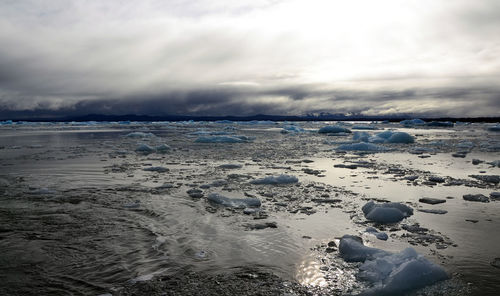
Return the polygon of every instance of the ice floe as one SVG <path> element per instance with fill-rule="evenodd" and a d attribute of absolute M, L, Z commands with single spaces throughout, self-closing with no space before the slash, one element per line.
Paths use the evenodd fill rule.
<path fill-rule="evenodd" d="M 378 255 L 373 259 L 367 259 L 361 266 L 357 278 L 371 283 L 372 287 L 360 294 L 362 295 L 401 295 L 406 292 L 424 287 L 450 278 L 444 269 L 428 260 L 423 256 L 419 254 L 412 248 L 407 248 L 398 253 L 391 254 L 375 253 Z"/>
<path fill-rule="evenodd" d="M 154 166 L 156 167 L 150 167 L 142 169 L 145 171 L 152 172 L 157 172 L 161 173 L 168 172 L 169 170 L 168 168 L 159 166 Z"/>
<path fill-rule="evenodd" d="M 377 204 L 371 200 L 363 206 L 362 209 L 366 219 L 376 222 L 381 223 L 396 223 L 413 214 L 413 209 L 403 204 L 394 202 Z"/>
<path fill-rule="evenodd" d="M 126 135 L 124 136 L 127 138 L 136 138 L 140 139 L 145 138 L 153 138 L 157 137 L 152 133 L 140 132 L 133 132 Z"/>
<path fill-rule="evenodd" d="M 161 145 L 155 147 L 155 149 L 157 153 L 161 153 L 163 154 L 169 152 L 171 149 L 171 147 L 165 144 L 161 144 Z"/>
<path fill-rule="evenodd" d="M 358 279 L 370 283 L 369 288 L 358 295 L 401 295 L 409 291 L 421 288 L 450 278 L 444 269 L 428 260 L 423 256 L 419 254 L 412 248 L 407 248 L 398 253 L 393 253 L 380 249 L 365 246 L 361 238 L 356 236 L 349 235 L 345 235 L 340 239 L 339 250 L 340 255 L 346 262 L 363 262 L 356 276 Z"/>
<path fill-rule="evenodd" d="M 154 151 L 156 150 L 152 147 L 146 144 L 141 143 L 143 144 L 138 144 L 138 145 L 135 150 L 137 153 L 144 154 L 148 154 L 156 152 Z"/>
<path fill-rule="evenodd" d="M 281 133 L 302 133 L 306 131 L 302 128 L 298 126 L 294 125 L 286 125 L 282 127 Z"/>
<path fill-rule="evenodd" d="M 499 132 L 500 130 L 500 126 L 498 123 L 497 125 L 489 126 L 487 129 L 487 130 L 492 131 Z"/>
<path fill-rule="evenodd" d="M 270 176 L 250 181 L 251 184 L 268 184 L 272 185 L 285 184 L 297 183 L 298 182 L 298 178 L 294 176 L 283 174 L 282 175 L 276 176 Z"/>
<path fill-rule="evenodd" d="M 486 196 L 482 194 L 465 194 L 467 195 L 463 195 L 463 199 L 468 201 L 479 202 L 487 203 L 489 202 L 489 198 Z"/>
<path fill-rule="evenodd" d="M 424 125 L 426 122 L 420 119 L 410 119 L 401 121 L 400 120 L 400 124 L 407 126 L 420 125 Z"/>

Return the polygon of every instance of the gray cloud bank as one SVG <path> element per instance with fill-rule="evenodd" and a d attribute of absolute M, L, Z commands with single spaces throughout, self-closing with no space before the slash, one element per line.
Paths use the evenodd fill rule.
<path fill-rule="evenodd" d="M 82 115 L 90 113 L 125 114 L 249 115 L 258 113 L 292 115 L 312 112 L 357 113 L 372 115 L 410 113 L 431 116 L 498 116 L 500 109 L 500 7 L 499 1 L 388 1 L 321 1 L 201 1 L 194 3 L 190 1 L 34 1 L 1 1 L 0 6 L 0 112 L 4 116 L 18 112 Z"/>

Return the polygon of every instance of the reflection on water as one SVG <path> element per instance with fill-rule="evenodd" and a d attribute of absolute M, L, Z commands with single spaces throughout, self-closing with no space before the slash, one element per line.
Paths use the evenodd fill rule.
<path fill-rule="evenodd" d="M 320 268 L 321 268 L 321 264 L 314 260 L 309 258 L 300 261 L 296 273 L 296 278 L 298 282 L 304 285 L 324 287 L 327 286 L 327 282 L 324 277 L 324 275 Z"/>

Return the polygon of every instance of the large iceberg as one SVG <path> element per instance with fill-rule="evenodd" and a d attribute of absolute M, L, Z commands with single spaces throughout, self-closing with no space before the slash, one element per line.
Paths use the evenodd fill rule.
<path fill-rule="evenodd" d="M 298 182 L 298 178 L 294 176 L 283 174 L 282 175 L 276 176 L 270 176 L 263 178 L 250 181 L 251 184 L 259 184 L 257 185 L 266 184 L 274 185 L 281 184 L 287 184 L 296 183 Z"/>

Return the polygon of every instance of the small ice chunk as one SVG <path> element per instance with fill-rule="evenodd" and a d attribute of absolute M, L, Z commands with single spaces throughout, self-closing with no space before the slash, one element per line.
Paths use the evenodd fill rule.
<path fill-rule="evenodd" d="M 171 149 L 171 147 L 165 144 L 162 144 L 156 147 L 155 148 L 156 152 L 164 154 L 165 153 L 169 152 Z"/>
<path fill-rule="evenodd" d="M 407 120 L 400 121 L 400 124 L 409 126 L 416 125 L 424 125 L 425 123 L 426 122 L 420 119 L 409 119 Z"/>
<path fill-rule="evenodd" d="M 283 174 L 282 175 L 276 176 L 270 176 L 263 178 L 250 181 L 251 184 L 259 184 L 257 185 L 266 184 L 274 185 L 283 184 L 289 184 L 296 183 L 298 182 L 298 178 L 294 176 Z"/>
<path fill-rule="evenodd" d="M 487 128 L 489 131 L 493 131 L 498 132 L 500 131 L 500 125 L 498 124 L 496 125 L 490 126 Z"/>
<path fill-rule="evenodd" d="M 220 187 L 224 186 L 228 184 L 228 181 L 222 179 L 220 180 L 216 180 L 211 183 L 210 186 L 216 187 Z"/>
<path fill-rule="evenodd" d="M 394 132 L 386 141 L 386 143 L 398 143 L 407 144 L 414 143 L 414 137 L 404 132 Z"/>
<path fill-rule="evenodd" d="M 386 140 L 390 138 L 394 133 L 393 131 L 387 130 L 386 131 L 378 133 L 375 135 L 376 137 L 381 138 Z"/>
<path fill-rule="evenodd" d="M 349 151 L 368 152 L 383 152 L 388 150 L 387 148 L 373 144 L 369 143 L 355 143 L 353 144 L 347 144 L 339 145 L 336 149 L 336 150 L 341 151 Z"/>
<path fill-rule="evenodd" d="M 348 129 L 344 127 L 337 125 L 332 125 L 328 126 L 325 126 L 319 129 L 318 132 L 319 133 L 350 133 L 352 132 Z"/>
<path fill-rule="evenodd" d="M 373 259 L 366 260 L 364 264 L 360 266 L 360 271 L 357 276 L 360 279 L 370 282 L 373 286 L 361 294 L 364 295 L 402 295 L 406 292 L 424 287 L 449 278 L 449 276 L 443 268 L 431 262 L 411 248 L 407 248 L 399 253 L 393 254 L 388 253 L 382 256 L 377 256 Z"/>
<path fill-rule="evenodd" d="M 366 132 L 361 132 L 357 131 L 353 133 L 353 140 L 355 141 L 368 142 L 369 138 L 370 138 L 370 134 Z"/>
<path fill-rule="evenodd" d="M 174 187 L 174 185 L 170 183 L 164 183 L 164 184 L 158 187 L 155 188 L 157 189 L 169 189 Z"/>
<path fill-rule="evenodd" d="M 164 167 L 158 166 L 154 167 L 151 167 L 145 168 L 142 170 L 152 172 L 157 172 L 161 173 L 168 172 L 169 170 L 169 169 Z"/>
<path fill-rule="evenodd" d="M 489 202 L 489 198 L 486 196 L 482 194 L 465 194 L 467 195 L 463 195 L 463 199 L 468 201 L 479 202 L 487 203 Z"/>
<path fill-rule="evenodd" d="M 373 201 L 371 201 L 367 203 L 362 207 L 362 210 L 365 215 L 369 213 L 372 210 L 377 207 L 394 208 L 398 209 L 399 210 L 406 215 L 409 216 L 413 215 L 413 209 L 410 207 L 406 205 L 400 203 L 394 202 L 383 203 L 377 204 Z"/>
<path fill-rule="evenodd" d="M 223 164 L 219 166 L 219 168 L 226 169 L 237 169 L 242 168 L 242 165 L 240 164 Z"/>
<path fill-rule="evenodd" d="M 204 196 L 203 191 L 199 189 L 194 188 L 190 188 L 192 189 L 187 190 L 187 193 L 190 197 L 195 198 L 200 198 Z"/>
<path fill-rule="evenodd" d="M 152 147 L 146 144 L 140 144 L 136 147 L 135 151 L 138 153 L 145 154 L 149 154 L 155 152 L 155 149 Z"/>
<path fill-rule="evenodd" d="M 132 209 L 136 209 L 140 207 L 140 201 L 136 200 L 136 201 L 132 203 L 128 203 L 123 205 L 124 208 Z"/>
<path fill-rule="evenodd" d="M 491 192 L 490 194 L 490 198 L 493 199 L 500 200 L 500 192 Z"/>
<path fill-rule="evenodd" d="M 373 248 L 364 246 L 361 238 L 356 236 L 349 235 L 345 235 L 340 239 L 339 250 L 339 254 L 345 261 L 350 262 L 363 262 L 369 259 L 373 259 L 379 256 L 389 255 L 389 253 L 380 249 Z"/>
<path fill-rule="evenodd" d="M 364 214 L 366 219 L 376 222 L 381 223 L 396 223 L 413 214 L 413 209 L 403 204 L 399 203 L 388 203 L 376 204 L 372 201 L 370 201 L 361 208 Z"/>
<path fill-rule="evenodd" d="M 255 198 L 240 198 L 242 199 L 232 198 L 226 197 L 217 193 L 212 193 L 208 195 L 207 200 L 214 203 L 222 205 L 227 207 L 240 208 L 259 207 L 261 206 L 261 202 L 259 199 Z"/>
<path fill-rule="evenodd" d="M 469 177 L 475 178 L 475 179 L 483 181 L 483 182 L 496 184 L 500 183 L 500 176 L 496 175 L 469 175 Z"/>
<path fill-rule="evenodd" d="M 423 197 L 424 198 L 420 198 L 419 201 L 420 202 L 434 205 L 435 204 L 445 203 L 447 201 L 444 199 L 439 199 L 435 198 Z"/>
<path fill-rule="evenodd" d="M 435 149 L 431 148 L 421 147 L 414 147 L 409 150 L 409 153 L 414 154 L 432 153 L 434 153 L 436 152 Z"/>
<path fill-rule="evenodd" d="M 435 214 L 445 214 L 449 211 L 438 209 L 418 209 L 419 213 L 420 212 Z"/>
<path fill-rule="evenodd" d="M 156 137 L 155 135 L 151 133 L 139 132 L 133 132 L 126 135 L 125 136 L 125 137 L 130 138 L 152 138 Z"/>
<path fill-rule="evenodd" d="M 428 180 L 432 182 L 440 183 L 444 183 L 445 181 L 445 179 L 441 177 L 437 176 L 432 176 L 428 177 Z"/>
<path fill-rule="evenodd" d="M 155 275 L 155 273 L 150 273 L 152 274 L 148 274 L 140 276 L 130 280 L 131 283 L 134 284 L 140 282 L 150 281 Z"/>
<path fill-rule="evenodd" d="M 388 208 L 376 207 L 366 215 L 365 216 L 367 219 L 375 222 L 384 223 L 395 223 L 400 221 L 404 219 L 405 215 L 399 210 L 395 208 Z"/>
<path fill-rule="evenodd" d="M 388 235 L 387 234 L 382 232 L 378 232 L 378 230 L 373 227 L 370 227 L 366 228 L 365 232 L 375 235 L 377 239 L 382 240 L 386 240 L 388 239 Z"/>
<path fill-rule="evenodd" d="M 302 128 L 298 126 L 292 125 L 285 125 L 282 130 L 281 133 L 287 133 L 291 132 L 294 133 L 302 133 L 306 131 Z"/>

